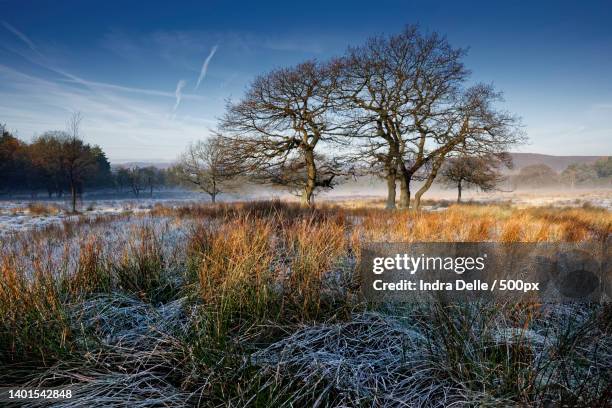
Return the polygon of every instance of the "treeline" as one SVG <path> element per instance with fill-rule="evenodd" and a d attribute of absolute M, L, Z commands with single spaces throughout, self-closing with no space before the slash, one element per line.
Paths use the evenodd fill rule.
<path fill-rule="evenodd" d="M 21 140 L 9 132 L 4 124 L 0 126 L 0 193 L 8 195 L 27 192 L 34 196 L 43 191 L 50 197 L 61 197 L 68 193 L 76 202 L 76 197 L 81 194 L 85 188 L 100 188 L 112 186 L 112 177 L 110 164 L 105 154 L 99 146 L 85 143 L 78 135 L 80 116 L 76 116 L 71 120 L 72 131 L 48 131 L 37 137 L 30 143 Z"/>
<path fill-rule="evenodd" d="M 61 198 L 68 195 L 71 199 L 74 212 L 77 199 L 85 190 L 106 189 L 114 189 L 119 192 L 129 192 L 138 198 L 144 191 L 152 195 L 154 189 L 178 186 L 178 182 L 171 170 L 159 169 L 155 167 L 120 167 L 113 170 L 104 152 L 99 146 L 86 143 L 80 138 L 79 131 L 81 117 L 77 113 L 69 122 L 69 131 L 48 131 L 37 137 L 30 143 L 25 142 L 12 134 L 4 125 L 0 125 L 0 194 L 8 196 L 19 194 L 28 194 L 34 198 L 42 192 L 50 198 Z"/>
<path fill-rule="evenodd" d="M 548 187 L 567 187 L 571 188 L 582 187 L 612 187 L 612 157 L 603 157 L 592 163 L 576 163 L 568 165 L 560 174 L 550 167 L 544 164 L 532 165 L 523 167 L 517 175 L 513 179 L 513 183 L 515 187 L 525 187 L 529 188 Z"/>
<path fill-rule="evenodd" d="M 112 175 L 113 185 L 119 193 L 130 192 L 136 197 L 140 196 L 147 193 L 152 197 L 154 191 L 165 188 L 173 188 L 182 185 L 175 175 L 173 168 L 166 169 L 162 169 L 152 166 L 141 167 L 135 166 L 120 166 L 114 170 Z"/>

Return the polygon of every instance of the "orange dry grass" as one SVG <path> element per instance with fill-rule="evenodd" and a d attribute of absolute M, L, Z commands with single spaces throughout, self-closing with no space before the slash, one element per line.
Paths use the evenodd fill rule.
<path fill-rule="evenodd" d="M 291 295 L 301 306 L 302 315 L 307 318 L 318 314 L 321 306 L 322 285 L 326 273 L 332 272 L 333 266 L 347 254 L 347 241 L 344 226 L 329 220 L 317 223 L 311 218 L 306 218 L 290 227 L 286 232 L 285 239 L 291 259 L 289 286 Z"/>
<path fill-rule="evenodd" d="M 247 315 L 261 319 L 273 313 L 279 315 L 291 310 L 301 319 L 308 319 L 317 315 L 321 306 L 324 279 L 334 266 L 347 252 L 347 236 L 345 227 L 335 219 L 321 219 L 308 215 L 291 220 L 275 216 L 262 218 L 246 217 L 224 219 L 217 227 L 209 225 L 197 228 L 191 239 L 191 251 L 199 259 L 197 267 L 197 281 L 201 298 L 209 305 L 216 305 L 215 316 L 222 325 L 228 315 Z M 222 335 L 223 326 L 217 331 Z"/>
<path fill-rule="evenodd" d="M 593 208 L 568 209 L 548 208 L 513 209 L 507 206 L 454 205 L 440 212 L 389 211 L 363 206 L 347 208 L 326 204 L 312 210 L 277 201 L 267 202 L 191 206 L 174 209 L 158 207 L 153 217 L 162 216 L 179 225 L 185 217 L 197 225 L 185 247 L 176 243 L 173 253 L 184 255 L 184 264 L 179 256 L 168 258 L 163 251 L 160 234 L 145 225 L 137 225 L 119 248 L 111 252 L 107 247 L 112 239 L 98 233 L 81 234 L 83 230 L 102 231 L 111 218 L 100 218 L 87 223 L 80 221 L 57 228 L 34 232 L 15 240 L 19 245 L 0 245 L 0 312 L 2 317 L 0 339 L 14 355 L 49 349 L 45 356 L 56 354 L 64 347 L 69 331 L 61 304 L 94 293 L 120 290 L 157 302 L 172 298 L 176 292 L 170 270 L 184 271 L 190 285 L 209 309 L 212 323 L 220 336 L 238 321 L 262 321 L 281 315 L 293 320 L 317 319 L 326 301 L 326 283 L 342 272 L 351 253 L 359 257 L 360 243 L 371 241 L 406 242 L 476 242 L 481 241 L 526 242 L 606 240 L 611 233 L 612 215 L 610 211 Z M 47 335 L 46 348 L 37 347 L 34 339 Z"/>
<path fill-rule="evenodd" d="M 190 245 L 191 256 L 195 259 L 196 291 L 204 302 L 206 332 L 212 333 L 216 341 L 223 342 L 227 333 L 241 326 L 240 322 L 249 321 L 264 321 L 269 315 L 275 312 L 268 307 L 273 295 L 272 287 L 273 283 L 272 265 L 273 255 L 272 228 L 269 221 L 250 219 L 245 217 L 226 221 L 217 228 L 201 225 L 193 232 Z"/>
<path fill-rule="evenodd" d="M 66 351 L 70 329 L 64 311 L 58 286 L 54 278 L 37 265 L 33 276 L 29 279 L 20 268 L 17 260 L 13 257 L 5 257 L 0 262 L 0 314 L 2 318 L 2 330 L 0 330 L 0 349 L 6 351 L 7 355 L 0 355 L 0 360 L 6 363 L 20 361 L 20 359 L 29 358 L 42 361 L 53 360 Z"/>
<path fill-rule="evenodd" d="M 111 278 L 108 269 L 107 261 L 102 250 L 102 244 L 97 237 L 92 236 L 84 240 L 80 246 L 78 263 L 75 272 L 65 277 L 67 288 L 70 294 L 74 296 L 110 290 Z"/>
<path fill-rule="evenodd" d="M 198 271 L 201 296 L 208 302 L 224 296 L 238 287 L 246 284 L 263 287 L 269 284 L 270 270 L 273 255 L 271 237 L 271 226 L 269 222 L 243 218 L 229 221 L 214 231 L 203 227 L 198 232 L 196 237 L 198 249 L 202 258 Z"/>
<path fill-rule="evenodd" d="M 588 240 L 604 240 L 611 233 L 612 215 L 609 211 L 594 209 L 576 209 L 532 208 L 519 210 L 496 206 L 471 206 L 453 205 L 445 211 L 435 212 L 423 212 L 401 211 L 394 212 L 374 211 L 367 215 L 358 227 L 362 239 L 372 241 L 423 242 L 433 241 L 442 242 L 469 242 L 488 241 L 511 242 L 574 242 Z"/>

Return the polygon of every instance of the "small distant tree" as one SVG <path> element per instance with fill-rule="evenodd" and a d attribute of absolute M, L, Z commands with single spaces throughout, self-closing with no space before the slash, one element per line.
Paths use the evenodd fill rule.
<path fill-rule="evenodd" d="M 93 180 L 98 170 L 99 151 L 93 148 L 82 140 L 80 132 L 82 117 L 79 113 L 74 113 L 68 121 L 66 131 L 50 131 L 37 138 L 30 147 L 31 159 L 34 164 L 44 175 L 49 193 L 55 191 L 60 197 L 64 188 L 69 189 L 71 196 L 71 206 L 72 212 L 76 212 L 77 196 L 82 193 L 85 183 Z"/>
<path fill-rule="evenodd" d="M 67 123 L 67 136 L 62 140 L 63 160 L 62 166 L 71 194 L 71 202 L 72 212 L 76 212 L 76 207 L 77 195 L 82 191 L 85 180 L 93 175 L 96 169 L 96 157 L 92 151 L 91 147 L 83 142 L 80 132 L 82 116 L 79 112 L 75 112 L 70 118 Z"/>
<path fill-rule="evenodd" d="M 47 131 L 35 139 L 29 148 L 30 156 L 32 163 L 39 171 L 43 183 L 50 197 L 55 193 L 58 198 L 62 196 L 66 186 L 63 165 L 64 158 L 63 157 L 64 153 L 61 142 L 69 136 L 65 132 L 59 131 Z"/>
<path fill-rule="evenodd" d="M 581 184 L 593 182 L 597 179 L 598 175 L 594 167 L 588 164 L 583 163 L 581 164 L 572 164 L 567 167 L 560 175 L 561 180 L 566 183 L 570 185 L 571 188 L 575 188 L 576 184 Z"/>
<path fill-rule="evenodd" d="M 127 179 L 130 188 L 133 194 L 138 198 L 142 190 L 146 189 L 146 179 L 144 174 L 141 168 L 134 166 L 134 167 L 127 169 Z"/>
<path fill-rule="evenodd" d="M 116 186 L 120 193 L 126 188 L 130 186 L 130 173 L 128 168 L 124 167 L 119 167 L 114 173 L 114 182 Z"/>
<path fill-rule="evenodd" d="M 162 172 L 154 166 L 149 166 L 140 169 L 140 175 L 144 183 L 145 187 L 149 189 L 150 195 L 152 198 L 154 188 L 162 184 L 163 180 Z"/>
<path fill-rule="evenodd" d="M 174 176 L 184 184 L 194 186 L 209 195 L 214 204 L 218 194 L 232 189 L 230 182 L 237 174 L 237 169 L 233 166 L 229 166 L 225 161 L 226 156 L 218 137 L 214 137 L 203 141 L 199 141 L 188 146 L 186 152 L 182 154 L 177 163 L 172 170 Z"/>
<path fill-rule="evenodd" d="M 478 187 L 483 191 L 493 191 L 505 178 L 501 171 L 502 167 L 511 168 L 512 164 L 510 155 L 500 154 L 498 155 L 488 155 L 480 157 L 472 156 L 454 157 L 448 159 L 441 172 L 441 180 L 443 184 L 456 187 L 457 189 L 457 203 L 461 202 L 463 188 Z"/>
<path fill-rule="evenodd" d="M 606 178 L 612 176 L 612 157 L 608 156 L 608 157 L 598 159 L 593 165 L 594 169 L 597 173 L 597 177 L 602 178 Z"/>
<path fill-rule="evenodd" d="M 559 181 L 559 175 L 550 167 L 544 164 L 538 164 L 527 166 L 522 168 L 516 178 L 516 183 L 530 187 L 543 187 L 557 184 Z"/>

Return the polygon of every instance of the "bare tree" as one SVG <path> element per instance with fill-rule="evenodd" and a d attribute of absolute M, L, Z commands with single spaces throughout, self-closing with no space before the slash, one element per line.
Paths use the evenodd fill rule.
<path fill-rule="evenodd" d="M 519 118 L 505 111 L 497 109 L 496 103 L 502 100 L 502 95 L 489 85 L 478 84 L 458 93 L 447 108 L 434 119 L 420 124 L 419 128 L 428 134 L 434 147 L 429 154 L 431 168 L 423 184 L 415 194 L 414 207 L 419 210 L 421 196 L 430 188 L 446 158 L 452 153 L 466 155 L 484 156 L 490 154 L 501 154 L 507 151 L 511 146 L 525 142 L 525 136 L 519 125 Z"/>
<path fill-rule="evenodd" d="M 396 179 L 400 179 L 400 207 L 408 207 L 410 199 L 410 183 L 432 159 L 436 152 L 430 149 L 432 135 L 421 126 L 426 118 L 435 117 L 443 104 L 468 74 L 460 60 L 465 51 L 452 48 L 443 37 L 436 34 L 422 35 L 416 26 L 407 26 L 400 34 L 387 37 L 375 37 L 368 40 L 364 46 L 350 49 L 345 57 L 337 61 L 342 73 L 338 88 L 339 97 L 348 118 L 373 162 L 379 162 L 387 180 L 388 193 L 387 208 L 394 208 Z"/>
<path fill-rule="evenodd" d="M 133 166 L 127 170 L 127 179 L 130 188 L 135 197 L 138 198 L 140 195 L 141 191 L 145 189 L 146 185 L 146 179 L 145 174 L 141 168 L 137 166 Z"/>
<path fill-rule="evenodd" d="M 254 175 L 257 181 L 279 185 L 290 182 L 290 189 L 300 184 L 302 204 L 312 205 L 315 189 L 332 188 L 343 168 L 335 161 L 329 159 L 324 167 L 318 159 L 322 157 L 317 151 L 321 145 L 339 141 L 336 136 L 340 128 L 333 111 L 334 102 L 331 96 L 334 88 L 336 71 L 331 66 L 309 61 L 290 68 L 276 70 L 258 78 L 252 83 L 245 96 L 239 103 L 229 104 L 220 128 L 226 133 L 223 138 L 224 150 L 234 168 L 239 168 Z M 283 171 L 299 169 L 289 177 L 282 176 Z"/>
<path fill-rule="evenodd" d="M 237 174 L 236 166 L 229 166 L 226 159 L 226 154 L 222 149 L 219 137 L 214 137 L 203 141 L 199 141 L 190 145 L 180 158 L 178 163 L 173 170 L 175 175 L 183 182 L 195 186 L 209 195 L 213 203 L 216 202 L 217 195 L 232 189 L 230 182 Z"/>
<path fill-rule="evenodd" d="M 67 122 L 67 137 L 65 137 L 62 144 L 63 156 L 63 162 L 62 166 L 71 192 L 71 202 L 72 212 L 76 212 L 76 205 L 77 195 L 82 191 L 84 181 L 95 169 L 96 163 L 95 158 L 91 151 L 90 147 L 83 142 L 80 130 L 83 117 L 80 112 L 74 112 Z"/>
<path fill-rule="evenodd" d="M 338 98 L 343 101 L 344 116 L 351 123 L 370 158 L 380 163 L 387 179 L 388 193 L 387 208 L 395 207 L 395 178 L 400 180 L 400 207 L 407 208 L 410 204 L 412 181 L 421 177 L 425 182 L 415 196 L 415 208 L 419 206 L 421 196 L 430 187 L 446 157 L 453 151 L 499 152 L 522 139 L 514 127 L 517 123 L 517 119 L 494 108 L 492 103 L 500 97 L 490 86 L 478 85 L 465 90 L 463 86 L 469 75 L 462 62 L 465 50 L 451 47 L 445 38 L 435 33 L 424 35 L 414 26 L 409 26 L 397 36 L 371 38 L 363 47 L 350 49 L 346 57 L 337 61 L 342 74 L 338 82 Z"/>
<path fill-rule="evenodd" d="M 443 184 L 457 188 L 457 203 L 461 202 L 463 188 L 478 187 L 483 191 L 493 191 L 505 178 L 501 172 L 502 167 L 512 168 L 512 161 L 510 155 L 507 154 L 491 155 L 481 156 L 462 156 L 449 158 L 442 168 L 441 173 Z"/>

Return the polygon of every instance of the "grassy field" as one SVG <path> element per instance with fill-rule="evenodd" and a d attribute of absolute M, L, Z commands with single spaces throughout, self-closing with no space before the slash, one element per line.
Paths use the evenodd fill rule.
<path fill-rule="evenodd" d="M 70 386 L 76 397 L 54 406 L 133 406 L 446 406 L 453 405 L 504 406 L 527 405 L 605 406 L 612 403 L 612 305 L 562 305 L 477 303 L 448 305 L 423 304 L 374 307 L 361 301 L 355 269 L 363 242 L 474 241 L 525 242 L 568 241 L 607 241 L 612 230 L 612 213 L 606 209 L 540 207 L 517 209 L 507 205 L 453 205 L 438 212 L 384 211 L 379 203 L 357 202 L 319 205 L 313 210 L 288 203 L 278 201 L 173 207 L 157 206 L 148 214 L 117 214 L 72 220 L 39 230 L 0 237 L 0 385 Z"/>

